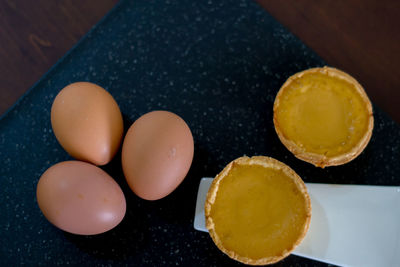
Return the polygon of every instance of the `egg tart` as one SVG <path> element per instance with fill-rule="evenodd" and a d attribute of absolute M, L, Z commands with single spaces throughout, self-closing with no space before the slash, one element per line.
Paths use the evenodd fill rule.
<path fill-rule="evenodd" d="M 255 265 L 272 264 L 288 256 L 303 239 L 309 227 L 311 216 L 311 203 L 306 187 L 302 180 L 290 167 L 272 158 L 260 156 L 250 158 L 246 157 L 238 158 L 227 165 L 215 178 L 208 192 L 205 205 L 206 226 L 213 241 L 219 249 L 233 259 L 246 264 Z"/>
<path fill-rule="evenodd" d="M 350 75 L 334 68 L 328 67 L 309 69 L 295 74 L 288 79 L 279 90 L 274 103 L 274 114 L 273 119 L 276 132 L 284 146 L 298 158 L 319 167 L 332 166 L 344 164 L 356 158 L 366 147 L 371 137 L 374 123 L 372 105 L 362 86 Z"/>

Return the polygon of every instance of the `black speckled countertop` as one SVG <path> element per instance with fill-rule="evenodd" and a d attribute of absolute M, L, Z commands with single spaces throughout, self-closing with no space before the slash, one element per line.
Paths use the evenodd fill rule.
<path fill-rule="evenodd" d="M 55 266 L 60 265 L 95 266 L 226 266 L 242 265 L 231 260 L 217 249 L 208 234 L 192 229 L 197 189 L 201 177 L 214 176 L 230 161 L 242 155 L 267 155 L 287 163 L 307 182 L 384 185 L 400 185 L 400 127 L 375 106 L 375 127 L 371 142 L 357 159 L 343 166 L 320 169 L 296 159 L 280 142 L 273 128 L 272 115 L 273 100 L 280 86 L 292 73 L 308 68 L 326 64 L 253 1 L 214 1 L 154 1 L 140 0 L 122 2 L 42 78 L 0 121 L 0 261 L 2 266 Z M 57 142 L 51 130 L 50 109 L 54 97 L 65 85 L 76 81 L 89 81 L 99 84 L 110 92 L 119 104 L 125 120 L 125 130 L 140 115 L 152 110 L 165 109 L 176 113 L 186 120 L 192 130 L 195 142 L 195 154 L 193 164 L 187 177 L 175 192 L 162 200 L 151 202 L 140 199 L 131 192 L 122 175 L 119 155 L 108 165 L 103 167 L 121 186 L 127 198 L 127 214 L 122 223 L 113 230 L 99 236 L 77 236 L 62 232 L 48 223 L 37 206 L 35 195 L 37 182 L 42 173 L 53 164 L 70 158 Z M 325 264 L 290 255 L 277 266 L 324 266 Z"/>

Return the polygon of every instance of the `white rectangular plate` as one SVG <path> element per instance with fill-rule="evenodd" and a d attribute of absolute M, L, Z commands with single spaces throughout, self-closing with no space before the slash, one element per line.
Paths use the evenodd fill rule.
<path fill-rule="evenodd" d="M 311 200 L 312 208 L 312 217 L 309 230 L 305 238 L 292 254 L 328 263 L 344 266 L 400 266 L 400 187 L 386 186 L 343 185 L 306 183 Z M 207 192 L 212 182 L 212 178 L 202 178 L 199 186 L 194 223 L 195 230 L 207 232 L 205 225 L 204 206 Z"/>

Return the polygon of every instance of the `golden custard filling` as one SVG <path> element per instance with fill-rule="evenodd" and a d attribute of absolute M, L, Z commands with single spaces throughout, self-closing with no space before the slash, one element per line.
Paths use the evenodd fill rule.
<path fill-rule="evenodd" d="M 295 79 L 287 86 L 280 96 L 280 103 L 279 108 L 275 110 L 275 116 L 283 135 L 294 142 L 298 146 L 311 153 L 323 154 L 328 157 L 333 157 L 347 152 L 357 145 L 368 129 L 370 115 L 367 111 L 366 104 L 362 97 L 353 84 L 345 80 L 327 75 L 322 73 L 315 72 L 313 73 L 307 73 L 302 76 Z"/>
<path fill-rule="evenodd" d="M 240 257 L 255 260 L 286 256 L 303 238 L 308 227 L 311 210 L 308 194 L 304 193 L 305 187 L 300 178 L 299 179 L 303 185 L 303 192 L 296 181 L 284 170 L 276 165 L 268 167 L 255 164 L 237 164 L 233 163 L 228 173 L 219 183 L 214 202 L 208 216 L 212 218 L 215 234 L 225 250 L 232 251 Z"/>

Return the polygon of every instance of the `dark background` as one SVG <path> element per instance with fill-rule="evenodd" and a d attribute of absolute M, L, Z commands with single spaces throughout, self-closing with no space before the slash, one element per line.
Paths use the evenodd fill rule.
<path fill-rule="evenodd" d="M 215 176 L 228 162 L 242 155 L 266 155 L 287 163 L 307 182 L 382 185 L 400 185 L 400 127 L 374 104 L 375 127 L 370 143 L 361 155 L 351 162 L 342 166 L 321 169 L 296 159 L 279 141 L 272 124 L 272 104 L 279 88 L 289 75 L 304 69 L 328 64 L 291 34 L 254 2 L 245 0 L 201 1 L 137 0 L 121 1 L 113 12 L 86 36 L 82 41 L 51 69 L 15 107 L 0 119 L 0 261 L 2 266 L 53 266 L 57 265 L 92 266 L 242 266 L 227 257 L 216 248 L 208 234 L 193 230 L 193 220 L 197 190 L 201 178 Z M 195 140 L 195 154 L 192 166 L 185 180 L 172 194 L 161 200 L 152 202 L 140 199 L 131 192 L 122 174 L 119 153 L 111 163 L 103 167 L 120 185 L 127 199 L 127 215 L 120 225 L 105 234 L 94 236 L 78 236 L 66 233 L 50 225 L 38 208 L 35 195 L 37 182 L 44 171 L 57 162 L 71 159 L 56 140 L 50 126 L 50 107 L 60 88 L 76 81 L 90 81 L 100 85 L 111 93 L 119 105 L 124 118 L 125 130 L 142 114 L 155 109 L 165 109 L 177 113 L 189 124 Z M 327 266 L 325 264 L 292 255 L 275 266 Z M 36 52 L 54 49 L 39 33 L 32 39 Z M 63 25 L 83 24 L 64 15 Z M 59 19 L 59 15 L 49 12 L 38 19 Z M 12 81 L 19 81 L 33 72 L 28 69 Z M 46 22 L 55 33 L 63 32 L 54 23 Z M 41 10 L 40 2 L 30 6 L 32 10 Z M 15 5 L 7 4 L 8 10 L 19 10 Z M 11 63 L 1 65 L 4 70 L 11 69 Z M 69 35 L 71 46 L 78 37 Z M 89 7 L 80 15 L 92 14 Z M 60 7 L 67 2 L 59 1 L 54 4 Z M 25 27 L 34 25 L 16 21 Z M 54 42 L 64 43 L 55 37 Z"/>
<path fill-rule="evenodd" d="M 305 0 L 301 1 L 258 0 L 266 10 L 310 47 L 329 64 L 350 73 L 361 82 L 373 102 L 390 114 L 395 121 L 400 122 L 400 74 L 398 66 L 400 59 L 400 1 L 386 0 L 378 1 L 374 0 L 320 1 Z M 97 22 L 119 1 L 115 0 L 1 0 L 0 8 L 0 115 L 4 112 L 26 91 Z"/>

